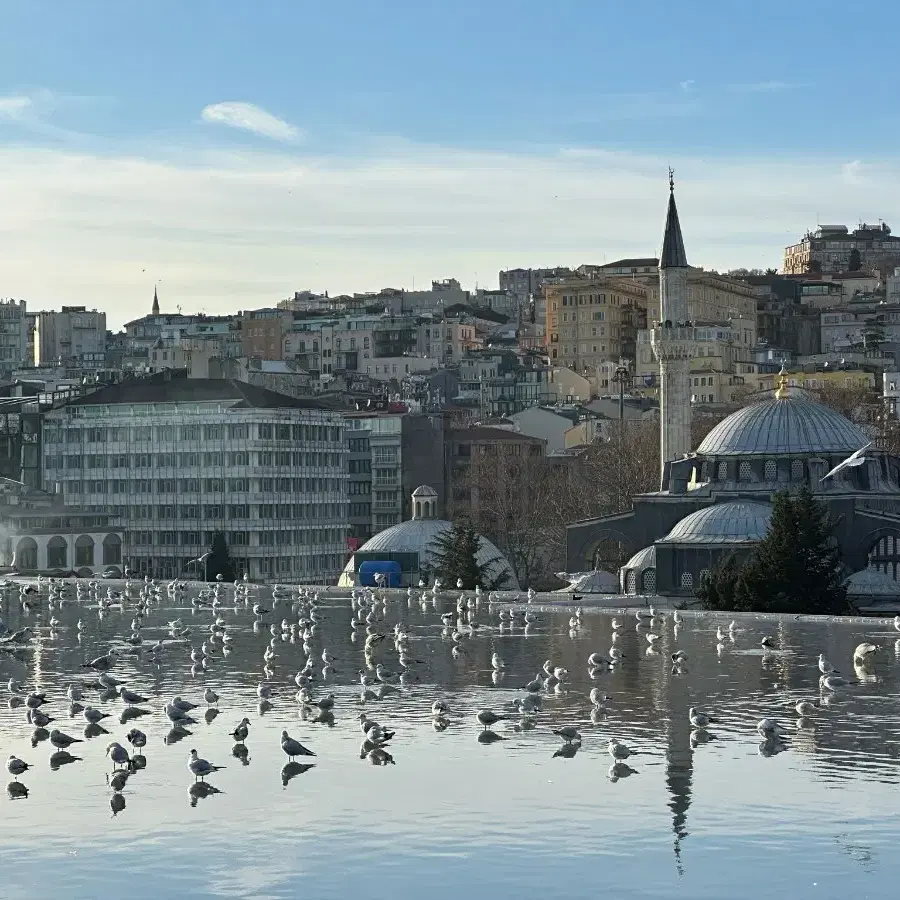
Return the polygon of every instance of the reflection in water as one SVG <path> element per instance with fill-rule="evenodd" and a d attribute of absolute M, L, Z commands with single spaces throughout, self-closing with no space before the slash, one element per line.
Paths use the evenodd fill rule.
<path fill-rule="evenodd" d="M 605 886 L 615 897 L 678 891 L 700 898 L 754 896 L 751 868 L 772 864 L 779 851 L 804 857 L 804 866 L 780 865 L 776 881 L 790 891 L 798 869 L 830 873 L 853 891 L 854 868 L 862 866 L 887 884 L 900 875 L 892 853 L 878 853 L 871 822 L 851 819 L 829 834 L 819 810 L 835 803 L 832 791 L 850 787 L 885 840 L 897 838 L 892 805 L 879 786 L 897 783 L 899 751 L 893 717 L 900 675 L 890 623 L 744 619 L 685 615 L 677 633 L 670 619 L 615 615 L 588 612 L 570 627 L 570 612 L 528 608 L 528 616 L 470 598 L 399 595 L 355 608 L 345 595 L 303 601 L 289 589 L 236 603 L 232 587 L 221 588 L 222 601 L 135 586 L 125 598 L 73 587 L 50 598 L 46 586 L 23 607 L 15 589 L 3 599 L 3 619 L 26 643 L 0 644 L 0 684 L 14 681 L 0 712 L 0 743 L 30 767 L 6 786 L 8 802 L 0 822 L 14 898 L 27 896 L 29 865 L 57 872 L 60 858 L 44 848 L 64 846 L 73 834 L 100 854 L 113 827 L 124 841 L 153 843 L 179 872 L 197 873 L 189 888 L 139 853 L 129 863 L 147 882 L 147 896 L 297 896 L 302 883 L 297 857 L 325 899 L 364 893 L 373 867 L 383 864 L 384 893 L 402 900 L 420 896 L 427 881 L 431 899 L 522 892 L 551 897 L 563 880 L 579 897 L 595 889 L 595 868 L 578 860 L 612 853 L 605 835 L 625 834 L 634 858 L 619 856 Z M 98 895 L 102 866 L 82 851 L 65 862 L 69 900 Z M 851 685 L 819 684 L 818 654 L 850 673 L 855 648 L 864 643 L 887 648 L 866 653 Z M 434 884 L 429 856 L 466 856 L 450 887 Z M 199 779 L 187 770 L 190 750 L 226 766 Z M 770 848 L 771 809 L 760 798 L 778 797 L 779 843 Z M 564 834 L 573 851 L 562 859 L 546 836 Z M 702 728 L 687 715 L 692 706 L 716 716 Z M 768 717 L 781 730 L 760 740 L 756 725 Z M 262 872 L 251 849 L 264 845 L 273 852 Z M 210 846 L 199 851 L 192 836 L 200 822 Z M 211 858 L 231 860 L 226 876 L 215 875 Z M 729 867 L 716 864 L 728 842 Z M 313 757 L 289 758 L 300 746 Z M 255 616 L 253 602 L 272 612 Z"/>

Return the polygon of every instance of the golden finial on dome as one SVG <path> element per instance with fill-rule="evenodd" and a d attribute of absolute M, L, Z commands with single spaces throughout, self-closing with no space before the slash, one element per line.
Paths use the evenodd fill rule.
<path fill-rule="evenodd" d="M 775 392 L 775 399 L 785 399 L 788 395 L 788 390 L 789 386 L 788 379 L 788 375 L 784 363 L 779 373 L 778 380 L 778 386 Z"/>

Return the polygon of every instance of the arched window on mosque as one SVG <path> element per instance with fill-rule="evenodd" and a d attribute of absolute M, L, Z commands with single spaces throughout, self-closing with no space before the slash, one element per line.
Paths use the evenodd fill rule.
<path fill-rule="evenodd" d="M 649 568 L 643 572 L 643 594 L 656 594 L 656 568 Z"/>
<path fill-rule="evenodd" d="M 627 594 L 633 595 L 637 593 L 636 584 L 636 579 L 637 575 L 635 570 L 629 570 L 626 574 L 625 590 Z"/>
<path fill-rule="evenodd" d="M 748 482 L 752 480 L 752 472 L 751 463 L 747 460 L 742 460 L 739 464 L 738 480 L 744 482 Z"/>
<path fill-rule="evenodd" d="M 690 572 L 683 572 L 681 575 L 681 588 L 685 590 L 692 589 L 693 587 L 693 574 Z"/>
<path fill-rule="evenodd" d="M 764 480 L 767 482 L 772 482 L 777 481 L 777 462 L 774 460 L 766 460 L 764 464 Z"/>
<path fill-rule="evenodd" d="M 791 481 L 802 481 L 804 477 L 804 464 L 802 460 L 796 459 L 791 461 Z"/>

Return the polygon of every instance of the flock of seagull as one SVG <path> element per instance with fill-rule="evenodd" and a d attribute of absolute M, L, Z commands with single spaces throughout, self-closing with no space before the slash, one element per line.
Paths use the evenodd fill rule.
<path fill-rule="evenodd" d="M 63 606 L 76 603 L 81 614 L 95 612 L 102 618 L 114 610 L 132 615 L 130 632 L 114 642 L 105 653 L 83 664 L 87 677 L 70 683 L 65 692 L 70 722 L 84 721 L 83 738 L 54 727 L 53 699 L 10 678 L 7 684 L 9 709 L 23 708 L 33 749 L 46 740 L 51 745 L 50 766 L 54 769 L 80 760 L 75 746 L 110 733 L 112 715 L 101 706 L 118 698 L 123 705 L 118 721 L 123 727 L 149 713 L 150 698 L 126 684 L 119 664 L 129 656 L 169 667 L 189 661 L 192 675 L 204 675 L 218 658 L 227 657 L 241 637 L 237 622 L 227 613 L 252 608 L 255 633 L 270 631 L 262 657 L 263 676 L 256 688 L 260 714 L 271 708 L 271 698 L 282 695 L 285 686 L 273 683 L 279 642 L 300 643 L 306 660 L 291 681 L 302 720 L 333 725 L 336 695 L 323 686 L 335 683 L 335 655 L 316 641 L 324 611 L 319 593 L 310 588 L 217 581 L 195 590 L 184 581 L 161 582 L 149 579 L 127 579 L 121 589 L 105 581 L 39 579 L 35 582 L 0 581 L 0 665 L 5 654 L 15 658 L 27 650 L 40 626 L 49 641 L 59 639 L 62 623 L 56 615 Z M 354 589 L 350 595 L 351 641 L 362 643 L 358 703 L 381 701 L 413 687 L 418 680 L 409 631 L 401 621 L 387 628 L 388 609 L 401 601 L 437 611 L 454 660 L 467 657 L 471 638 L 484 629 L 522 627 L 527 635 L 536 622 L 530 591 L 524 604 L 503 607 L 492 593 L 447 590 L 437 582 L 414 590 Z M 505 739 L 493 727 L 503 720 L 517 733 L 536 729 L 546 696 L 568 691 L 569 671 L 548 659 L 518 697 L 498 711 L 486 707 L 475 712 L 478 742 L 488 744 Z M 658 646 L 668 616 L 648 606 L 611 621 L 612 639 L 608 652 L 591 652 L 586 661 L 592 682 L 615 670 L 626 657 L 619 639 L 628 631 L 645 635 L 647 656 L 661 655 Z M 129 778 L 146 766 L 147 733 L 133 725 L 119 740 L 110 739 L 105 748 L 113 770 L 106 777 L 113 792 L 110 804 L 114 816 L 126 806 L 122 792 Z M 360 758 L 382 766 L 395 762 L 389 746 L 396 733 L 364 712 L 359 712 Z M 143 637 L 144 620 L 151 608 L 166 603 L 172 607 L 188 605 L 210 616 L 209 624 L 189 626 L 179 617 L 167 623 L 168 635 L 153 641 Z M 202 705 L 176 695 L 158 711 L 168 721 L 167 745 L 190 736 Z M 821 697 L 797 702 L 798 727 L 827 704 L 828 695 L 851 683 L 821 654 L 818 661 Z M 223 768 L 191 749 L 185 764 L 193 780 L 189 787 L 191 803 L 220 791 L 206 780 Z M 280 744 L 288 760 L 281 772 L 283 784 L 312 768 L 316 753 L 283 729 Z M 772 755 L 784 747 L 790 733 L 773 715 L 757 722 L 761 754 Z M 611 761 L 607 777 L 614 782 L 636 773 L 628 761 L 637 751 L 613 737 L 605 746 Z M 12 777 L 6 791 L 12 800 L 29 796 L 22 780 L 34 763 L 10 754 L 5 767 Z M 553 756 L 572 758 L 584 741 L 579 723 L 548 729 L 563 741 Z M 24 614 L 46 615 L 46 624 L 10 632 L 1 614 L 16 601 Z M 855 648 L 852 664 L 859 679 L 865 678 L 882 647 L 864 642 Z M 247 764 L 251 720 L 245 716 L 232 729 L 233 757 Z M 712 712 L 692 706 L 684 712 L 692 728 L 692 743 L 703 740 L 703 734 L 716 719 Z M 448 699 L 436 699 L 430 707 L 433 730 L 446 731 L 455 718 Z M 610 699 L 597 684 L 590 689 L 591 725 L 599 724 Z M 203 691 L 203 717 L 209 726 L 219 713 L 220 695 L 209 685 Z M 716 651 L 720 655 L 741 629 L 734 622 L 716 627 Z M 683 649 L 670 653 L 673 674 L 684 674 L 690 657 Z M 507 666 L 498 651 L 491 656 L 492 683 L 501 683 Z M 576 637 L 584 622 L 580 607 L 569 620 L 569 636 Z M 777 640 L 765 636 L 760 643 L 762 654 L 779 652 Z M 671 616 L 675 646 L 684 620 L 677 610 Z M 79 645 L 85 625 L 80 618 L 75 625 Z M 499 624 L 484 623 L 481 607 Z M 893 628 L 900 633 L 900 615 L 893 620 Z"/>

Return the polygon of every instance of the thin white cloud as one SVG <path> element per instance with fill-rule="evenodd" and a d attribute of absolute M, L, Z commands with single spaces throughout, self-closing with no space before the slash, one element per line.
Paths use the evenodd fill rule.
<path fill-rule="evenodd" d="M 206 106 L 202 111 L 201 118 L 207 122 L 225 125 L 244 130 L 279 141 L 297 141 L 302 135 L 298 128 L 284 120 L 251 103 L 236 101 L 227 101 Z"/>
<path fill-rule="evenodd" d="M 682 91 L 692 91 L 696 83 L 694 79 L 689 79 L 680 82 L 679 85 Z"/>
<path fill-rule="evenodd" d="M 113 327 L 147 310 L 158 278 L 164 306 L 220 312 L 265 306 L 304 288 L 337 292 L 420 285 L 434 278 L 457 277 L 467 286 L 496 284 L 498 269 L 520 266 L 570 265 L 654 254 L 660 245 L 667 195 L 667 165 L 675 167 L 679 207 L 690 262 L 717 268 L 781 266 L 783 248 L 819 221 L 856 222 L 859 217 L 874 219 L 900 207 L 900 168 L 891 160 L 865 163 L 867 177 L 853 184 L 834 158 L 777 159 L 660 157 L 583 148 L 541 154 L 489 153 L 385 142 L 365 158 L 333 158 L 248 152 L 153 160 L 146 155 L 104 156 L 59 149 L 0 148 L 0 242 L 0 280 L 4 294 L 24 298 L 34 310 L 70 302 L 107 310 Z"/>
<path fill-rule="evenodd" d="M 15 120 L 20 118 L 32 105 L 32 101 L 31 97 L 24 95 L 12 95 L 8 96 L 0 96 L 0 120 L 5 119 Z"/>
<path fill-rule="evenodd" d="M 812 85 L 808 83 L 796 83 L 774 80 L 729 85 L 728 89 L 732 91 L 744 93 L 773 93 L 811 87 Z"/>

